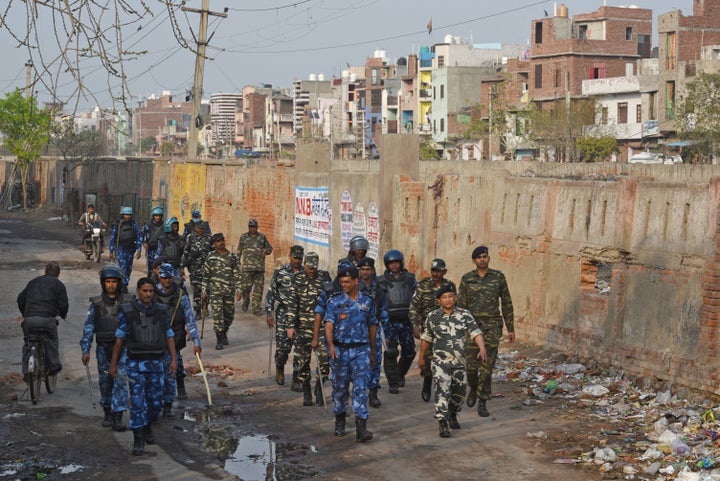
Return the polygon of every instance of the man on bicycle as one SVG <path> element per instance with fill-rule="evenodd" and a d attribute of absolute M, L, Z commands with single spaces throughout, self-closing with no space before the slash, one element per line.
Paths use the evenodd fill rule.
<path fill-rule="evenodd" d="M 58 278 L 60 274 L 60 265 L 53 261 L 47 264 L 44 275 L 31 280 L 17 297 L 17 305 L 24 319 L 21 325 L 25 341 L 22 354 L 22 375 L 27 376 L 30 351 L 29 343 L 36 331 L 43 331 L 47 333 L 49 341 L 46 346 L 46 360 L 50 376 L 55 375 L 62 370 L 59 355 L 59 346 L 57 326 L 59 322 L 55 317 L 59 315 L 65 321 L 69 307 L 66 287 Z"/>

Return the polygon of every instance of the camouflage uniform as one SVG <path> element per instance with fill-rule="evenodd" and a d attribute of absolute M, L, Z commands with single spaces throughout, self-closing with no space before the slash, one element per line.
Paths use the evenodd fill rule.
<path fill-rule="evenodd" d="M 207 255 L 202 271 L 201 292 L 208 295 L 214 321 L 214 331 L 221 336 L 226 333 L 233 321 L 235 311 L 234 298 L 236 291 L 240 289 L 240 273 L 237 256 L 229 251 L 223 256 L 216 250 Z"/>
<path fill-rule="evenodd" d="M 154 222 L 154 220 L 150 218 L 142 227 L 140 233 L 142 239 L 142 243 L 146 245 L 146 255 L 148 276 L 151 275 L 153 269 L 152 266 L 153 262 L 158 255 L 157 253 L 158 245 L 158 240 L 164 233 L 163 229 L 164 223 L 162 220 L 158 223 Z"/>
<path fill-rule="evenodd" d="M 366 420 L 369 415 L 367 407 L 368 399 L 368 383 L 370 372 L 370 342 L 375 340 L 369 338 L 369 329 L 378 324 L 373 303 L 369 296 L 359 292 L 357 299 L 353 301 L 345 292 L 333 294 L 328 300 L 325 314 L 324 321 L 332 325 L 333 337 L 333 343 L 337 355 L 336 359 L 330 359 L 330 366 L 332 370 L 331 378 L 333 389 L 332 395 L 334 404 L 333 411 L 335 415 L 345 415 L 348 407 L 349 383 L 353 382 L 353 410 L 357 419 Z"/>
<path fill-rule="evenodd" d="M 369 390 L 380 389 L 380 374 L 382 366 L 383 346 L 383 342 L 384 332 L 387 328 L 389 321 L 385 291 L 374 278 L 368 287 L 361 279 L 359 285 L 361 292 L 369 296 L 373 301 L 375 308 L 375 314 L 378 321 L 378 329 L 376 337 L 374 362 L 370 370 L 370 377 L 368 383 Z"/>
<path fill-rule="evenodd" d="M 268 315 L 275 315 L 276 331 L 275 330 L 276 346 L 275 361 L 276 365 L 279 369 L 285 366 L 294 342 L 287 337 L 287 329 L 292 326 L 288 319 L 288 308 L 292 302 L 291 293 L 291 287 L 295 274 L 292 267 L 289 263 L 275 269 L 265 300 L 265 305 Z M 294 359 L 293 364 L 294 379 L 297 379 L 297 374 L 298 370 L 297 359 Z M 304 268 L 301 266 L 299 273 L 304 272 Z"/>
<path fill-rule="evenodd" d="M 467 384 L 466 365 L 466 345 L 468 338 L 478 352 L 474 338 L 483 334 L 470 312 L 464 309 L 455 307 L 449 316 L 442 308 L 431 311 L 425 321 L 421 339 L 432 344 L 433 350 L 431 366 L 432 376 L 435 381 L 435 418 L 439 420 L 448 419 L 451 413 L 459 411 L 465 397 Z"/>
<path fill-rule="evenodd" d="M 456 286 L 453 282 L 444 278 L 441 286 L 435 286 L 434 281 L 431 277 L 427 277 L 419 281 L 409 308 L 409 318 L 411 323 L 422 331 L 424 328 L 424 323 L 431 311 L 441 308 L 435 295 L 436 291 L 442 286 L 449 285 Z M 432 377 L 431 367 L 432 355 L 432 347 L 426 351 L 424 368 L 420 371 L 423 377 Z"/>
<path fill-rule="evenodd" d="M 241 235 L 238 245 L 237 255 L 240 259 L 242 268 L 241 291 L 243 299 L 243 308 L 247 309 L 250 304 L 253 314 L 258 315 L 262 314 L 261 304 L 264 285 L 265 261 L 265 256 L 271 254 L 273 249 L 266 236 L 262 233 L 252 236 L 246 232 Z M 252 289 L 252 299 L 250 299 L 251 293 Z"/>
<path fill-rule="evenodd" d="M 211 243 L 210 235 L 206 233 L 199 237 L 194 231 L 188 236 L 186 245 L 181 262 L 181 266 L 188 269 L 189 275 L 189 279 L 192 289 L 195 317 L 201 317 L 202 313 L 202 301 L 201 297 L 202 289 L 202 280 L 203 266 L 208 255 L 214 250 Z"/>
<path fill-rule="evenodd" d="M 122 281 L 126 292 L 130 277 L 135 253 L 141 253 L 142 249 L 142 239 L 139 226 L 133 219 L 126 221 L 120 220 L 114 224 L 111 232 L 109 246 L 109 251 L 111 255 L 115 255 L 118 263 L 124 275 Z"/>
<path fill-rule="evenodd" d="M 320 294 L 323 290 L 326 283 L 332 283 L 329 273 L 323 270 L 317 270 L 316 276 L 312 279 L 308 276 L 307 271 L 299 272 L 293 277 L 290 289 L 287 322 L 288 326 L 296 328 L 294 365 L 297 366 L 298 380 L 303 384 L 311 382 L 311 375 L 310 368 L 312 352 L 311 343 L 314 333 L 315 311 Z M 320 331 L 319 336 L 318 356 L 320 361 L 320 370 L 323 381 L 327 379 L 329 374 L 329 367 L 327 353 L 325 346 L 324 332 Z M 316 400 L 319 404 L 322 400 L 322 396 L 318 397 L 318 391 L 316 386 Z"/>
<path fill-rule="evenodd" d="M 491 399 L 491 376 L 496 361 L 504 323 L 509 333 L 514 331 L 514 318 L 513 305 L 505 276 L 500 270 L 488 269 L 485 277 L 480 277 L 474 269 L 462 277 L 458 293 L 458 306 L 468 309 L 474 317 L 483 333 L 487 356 L 487 363 L 477 359 L 478 347 L 469 339 L 466 355 L 468 374 L 468 383 L 471 389 L 477 389 L 477 399 L 485 401 Z"/>

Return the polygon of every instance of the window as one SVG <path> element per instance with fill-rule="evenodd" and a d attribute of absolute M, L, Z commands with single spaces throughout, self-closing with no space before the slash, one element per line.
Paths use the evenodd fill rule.
<path fill-rule="evenodd" d="M 535 44 L 539 44 L 543 43 L 543 23 L 541 22 L 536 22 L 535 25 Z"/>
<path fill-rule="evenodd" d="M 371 85 L 377 85 L 378 83 L 378 69 L 374 68 L 371 71 Z"/>
<path fill-rule="evenodd" d="M 371 102 L 373 107 L 381 107 L 382 101 L 382 90 L 378 89 L 374 89 L 371 93 Z"/>
<path fill-rule="evenodd" d="M 668 70 L 674 70 L 676 63 L 676 49 L 677 43 L 676 32 L 670 32 L 667 37 L 666 65 Z"/>
<path fill-rule="evenodd" d="M 625 39 L 629 41 L 632 40 L 633 32 L 633 27 L 631 26 L 625 28 Z"/>
<path fill-rule="evenodd" d="M 603 106 L 601 112 L 601 124 L 603 125 L 607 125 L 608 121 L 608 108 L 607 106 Z"/>
<path fill-rule="evenodd" d="M 587 35 L 588 27 L 587 25 L 579 25 L 578 29 L 578 38 L 581 40 L 585 40 L 587 39 Z"/>
<path fill-rule="evenodd" d="M 444 85 L 440 85 L 440 98 L 443 99 L 444 97 Z"/>
<path fill-rule="evenodd" d="M 433 86 L 433 99 L 437 98 L 436 97 L 436 88 L 437 87 Z"/>
<path fill-rule="evenodd" d="M 553 86 L 556 87 L 560 87 L 561 85 L 561 69 L 557 67 L 554 69 L 553 76 L 554 80 L 553 81 Z"/>
<path fill-rule="evenodd" d="M 600 79 L 605 78 L 605 64 L 596 64 L 589 68 L 588 78 L 591 79 Z"/>
<path fill-rule="evenodd" d="M 442 55 L 438 55 L 438 67 L 443 67 L 445 65 L 444 60 L 444 56 Z"/>
<path fill-rule="evenodd" d="M 535 65 L 535 80 L 534 84 L 536 89 L 538 89 L 542 88 L 542 65 Z"/>
<path fill-rule="evenodd" d="M 625 124 L 627 123 L 628 115 L 628 106 L 627 102 L 620 102 L 617 106 L 617 123 L 620 124 Z"/>
<path fill-rule="evenodd" d="M 642 123 L 642 107 L 639 103 L 637 106 L 636 104 L 636 117 L 635 122 L 638 123 Z"/>
<path fill-rule="evenodd" d="M 670 81 L 666 83 L 666 116 L 668 120 L 673 120 L 675 113 L 675 81 Z"/>
<path fill-rule="evenodd" d="M 444 132 L 444 118 L 441 118 L 440 121 L 440 132 Z"/>

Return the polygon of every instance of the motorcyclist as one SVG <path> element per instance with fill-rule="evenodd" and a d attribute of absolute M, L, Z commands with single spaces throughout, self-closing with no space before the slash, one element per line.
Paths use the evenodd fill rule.
<path fill-rule="evenodd" d="M 83 213 L 77 223 L 83 228 L 82 235 L 81 245 L 83 249 L 86 249 L 86 245 L 87 239 L 91 237 L 93 227 L 99 227 L 103 229 L 107 229 L 107 225 L 103 220 L 99 214 L 95 212 L 95 208 L 93 204 L 87 206 L 87 212 Z M 100 236 L 101 244 L 104 242 L 102 230 Z"/>

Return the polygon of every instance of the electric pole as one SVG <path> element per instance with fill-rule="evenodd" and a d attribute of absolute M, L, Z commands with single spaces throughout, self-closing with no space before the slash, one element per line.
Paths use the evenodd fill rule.
<path fill-rule="evenodd" d="M 31 95 L 31 86 L 32 70 L 33 64 L 32 60 L 28 60 L 25 65 L 26 69 L 26 78 L 25 97 L 30 99 Z"/>
<path fill-rule="evenodd" d="M 217 16 L 227 18 L 227 8 L 224 13 L 209 11 L 209 0 L 202 0 L 201 10 L 186 7 L 182 7 L 181 10 L 200 14 L 200 25 L 199 34 L 197 40 L 197 50 L 193 86 L 191 98 L 192 102 L 192 115 L 188 132 L 187 147 L 187 157 L 188 161 L 195 161 L 197 157 L 198 130 L 202 125 L 202 120 L 200 116 L 200 109 L 202 97 L 204 66 L 206 55 L 206 47 L 209 40 L 207 39 L 208 21 L 209 15 Z"/>

